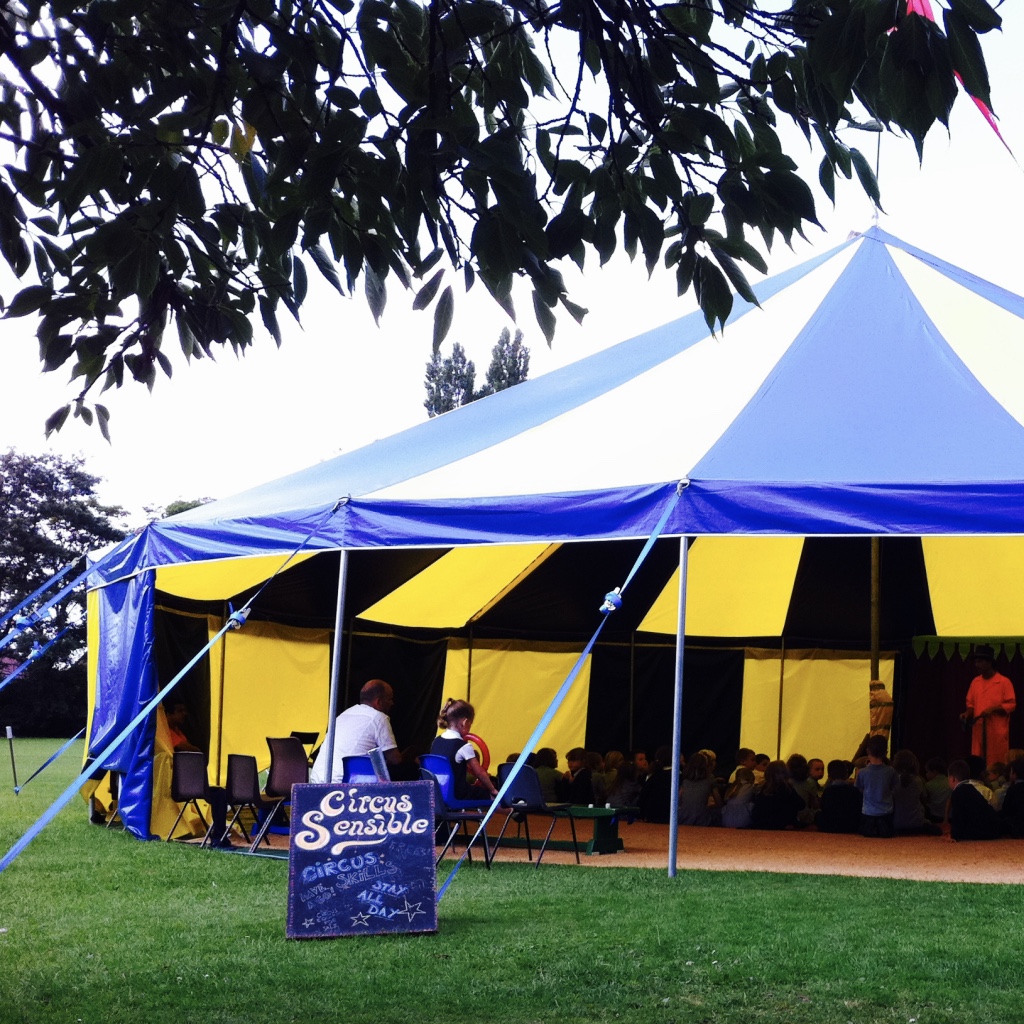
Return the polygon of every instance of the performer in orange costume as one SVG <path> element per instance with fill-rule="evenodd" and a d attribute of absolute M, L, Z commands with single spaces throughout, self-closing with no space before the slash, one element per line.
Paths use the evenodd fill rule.
<path fill-rule="evenodd" d="M 1009 717 L 1016 707 L 1015 692 L 1010 680 L 995 671 L 993 648 L 987 645 L 977 645 L 973 653 L 973 658 L 979 673 L 971 682 L 966 699 L 966 709 L 960 717 L 965 722 L 972 725 L 972 754 L 983 757 L 987 765 L 1005 759 L 1009 746 Z"/>

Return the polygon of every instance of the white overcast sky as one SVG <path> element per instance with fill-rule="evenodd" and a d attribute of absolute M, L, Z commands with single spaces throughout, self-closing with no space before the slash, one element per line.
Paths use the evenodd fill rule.
<path fill-rule="evenodd" d="M 35 454 L 47 450 L 83 455 L 88 469 L 101 478 L 100 497 L 128 509 L 139 523 L 145 506 L 163 506 L 177 498 L 222 497 L 357 447 L 423 420 L 423 371 L 431 351 L 432 313 L 411 313 L 411 300 L 396 283 L 389 288 L 389 305 L 380 327 L 375 326 L 362 298 L 344 299 L 312 278 L 301 328 L 281 320 L 286 339 L 280 351 L 258 327 L 255 346 L 240 360 L 230 352 L 186 366 L 179 357 L 172 381 L 160 376 L 152 394 L 134 383 L 102 397 L 111 411 L 111 444 L 75 420 L 47 442 L 42 427 L 48 415 L 75 394 L 64 369 L 46 374 L 40 372 L 31 319 L 0 321 L 0 368 L 4 383 L 0 405 L 0 445 Z M 1024 173 L 967 97 L 961 92 L 951 118 L 951 137 L 939 125 L 928 138 L 921 168 L 912 142 L 884 135 L 881 150 L 882 227 L 909 242 L 1018 293 L 1024 292 Z M 663 274 L 648 282 L 642 266 L 620 261 L 600 271 L 595 262 L 583 277 L 568 277 L 573 299 L 591 310 L 582 328 L 563 313 L 550 351 L 534 322 L 528 291 L 518 299 L 520 327 L 531 350 L 531 378 L 691 311 L 693 298 L 676 299 L 673 280 Z M 1005 140 L 1024 164 L 1024 4 L 1003 4 L 1004 31 L 984 38 L 995 108 Z M 812 230 L 790 250 L 780 240 L 767 258 L 773 274 L 871 225 L 873 209 L 855 181 L 839 183 L 836 209 L 821 195 L 817 209 L 824 231 Z M 491 347 L 508 321 L 478 285 L 468 297 L 459 297 L 455 321 L 444 350 L 462 341 L 483 378 Z M 874 159 L 876 136 L 857 132 L 846 139 Z M 807 147 L 798 135 L 792 153 L 798 160 Z M 817 156 L 803 170 L 816 178 Z M 170 330 L 168 352 L 177 345 Z"/>

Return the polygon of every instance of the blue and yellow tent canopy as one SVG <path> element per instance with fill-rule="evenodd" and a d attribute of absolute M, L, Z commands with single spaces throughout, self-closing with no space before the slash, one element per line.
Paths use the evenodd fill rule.
<path fill-rule="evenodd" d="M 874 228 L 756 287 L 760 309 L 737 299 L 724 331 L 711 336 L 699 311 L 564 368 L 291 476 L 151 525 L 100 561 L 92 577 L 100 619 L 95 652 L 94 745 L 118 723 L 155 680 L 153 619 L 158 602 L 213 604 L 247 592 L 295 553 L 307 560 L 274 577 L 263 619 L 294 629 L 321 629 L 332 624 L 337 555 L 406 563 L 400 579 L 383 572 L 345 607 L 362 621 L 427 631 L 459 628 L 495 642 L 516 629 L 562 644 L 593 627 L 593 609 L 622 575 L 617 569 L 672 505 L 660 551 L 672 552 L 676 536 L 695 538 L 687 614 L 690 635 L 733 642 L 784 636 L 841 646 L 868 614 L 860 592 L 842 606 L 809 566 L 829 558 L 861 578 L 858 557 L 833 541 L 884 536 L 890 561 L 920 568 L 904 576 L 921 592 L 883 601 L 890 636 L 1017 634 L 1019 616 L 990 575 L 1016 572 L 1024 526 L 1024 300 Z M 672 556 L 662 553 L 634 592 L 619 632 L 657 636 L 673 619 Z M 559 601 L 554 582 L 565 575 L 588 588 L 585 599 Z M 119 759 L 144 775 L 146 737 Z M 210 627 L 226 607 L 204 610 Z M 580 555 L 582 540 L 597 546 Z"/>

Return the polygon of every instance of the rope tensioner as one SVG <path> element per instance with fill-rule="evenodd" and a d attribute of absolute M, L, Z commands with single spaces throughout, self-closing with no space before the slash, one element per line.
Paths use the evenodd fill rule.
<path fill-rule="evenodd" d="M 618 610 L 622 606 L 621 587 L 616 587 L 605 595 L 604 601 L 600 608 L 602 614 L 607 615 L 614 611 Z"/>

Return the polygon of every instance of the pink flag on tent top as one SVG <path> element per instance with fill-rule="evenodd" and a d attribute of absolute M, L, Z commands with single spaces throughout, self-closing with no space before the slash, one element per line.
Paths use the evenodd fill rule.
<path fill-rule="evenodd" d="M 989 106 L 981 99 L 970 94 L 967 90 L 959 71 L 954 70 L 955 77 L 968 94 L 1012 157 L 1012 151 L 1000 131 L 994 114 Z M 907 14 L 915 14 L 937 23 L 931 4 L 931 0 L 907 0 Z"/>

